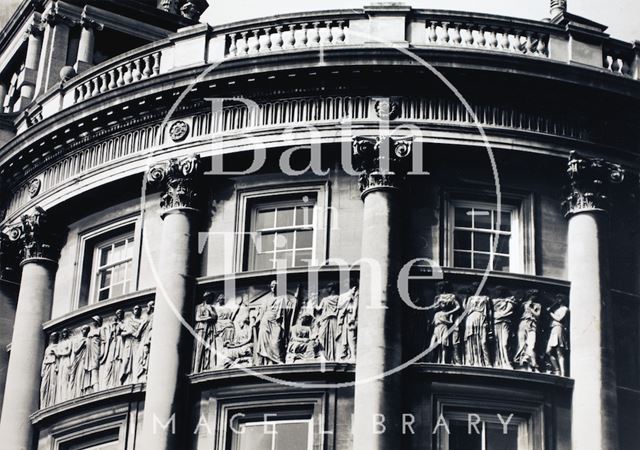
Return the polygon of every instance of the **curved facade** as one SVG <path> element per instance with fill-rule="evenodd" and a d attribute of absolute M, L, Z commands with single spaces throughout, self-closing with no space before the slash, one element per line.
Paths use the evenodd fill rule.
<path fill-rule="evenodd" d="M 24 2 L 0 36 L 0 119 L 2 202 L 0 329 L 0 381 L 4 382 L 0 435 L 6 449 L 465 449 L 633 449 L 640 436 L 640 329 L 637 173 L 640 58 L 637 46 L 611 38 L 603 25 L 566 12 L 566 2 L 551 2 L 551 19 L 540 22 L 482 14 L 417 9 L 396 5 L 284 15 L 214 27 L 198 22 L 206 1 L 65 1 Z"/>

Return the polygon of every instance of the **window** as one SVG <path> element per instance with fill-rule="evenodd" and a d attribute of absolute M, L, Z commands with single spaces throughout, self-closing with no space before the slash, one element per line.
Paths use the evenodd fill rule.
<path fill-rule="evenodd" d="M 315 203 L 310 197 L 305 196 L 300 202 L 284 202 L 256 205 L 252 211 L 251 232 L 255 233 L 255 239 L 251 250 L 250 269 L 255 270 L 274 269 L 278 267 L 302 267 L 311 265 L 314 259 Z"/>
<path fill-rule="evenodd" d="M 529 441 L 529 422 L 522 416 L 512 416 L 508 413 L 499 414 L 488 414 L 465 412 L 450 412 L 444 416 L 449 428 L 449 434 L 441 427 L 440 433 L 442 441 L 441 450 L 527 450 L 531 448 Z"/>
<path fill-rule="evenodd" d="M 134 237 L 132 232 L 123 236 L 119 236 L 100 243 L 95 248 L 92 268 L 93 276 L 92 282 L 94 287 L 91 290 L 93 297 L 96 301 L 103 301 L 130 292 L 132 284 L 132 270 L 134 251 Z"/>
<path fill-rule="evenodd" d="M 137 215 L 120 219 L 111 223 L 87 230 L 79 234 L 79 240 L 77 260 L 82 264 L 77 267 L 74 296 L 76 300 L 75 308 L 114 298 L 132 292 L 137 289 L 141 234 Z"/>
<path fill-rule="evenodd" d="M 534 259 L 532 207 L 533 202 L 529 197 L 513 198 L 506 196 L 504 197 L 499 211 L 495 203 L 458 198 L 448 199 L 446 207 L 445 265 L 461 268 L 484 270 L 489 266 L 490 257 L 493 251 L 493 264 L 490 270 L 521 273 L 533 273 L 535 269 Z"/>
<path fill-rule="evenodd" d="M 266 415 L 264 420 L 258 421 L 253 421 L 239 422 L 233 429 L 231 450 L 311 450 L 313 447 L 313 426 L 311 418 L 307 419 L 277 420 L 269 421 Z"/>

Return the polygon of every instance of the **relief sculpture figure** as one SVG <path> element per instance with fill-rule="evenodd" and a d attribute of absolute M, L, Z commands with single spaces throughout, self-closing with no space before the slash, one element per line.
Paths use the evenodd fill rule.
<path fill-rule="evenodd" d="M 538 291 L 534 289 L 527 291 L 527 299 L 523 304 L 523 310 L 518 331 L 518 350 L 515 357 L 516 363 L 522 367 L 530 371 L 537 371 L 539 367 L 537 359 L 536 349 L 538 328 L 538 324 L 541 313 L 541 304 L 536 302 L 538 295 Z"/>
<path fill-rule="evenodd" d="M 435 299 L 433 306 L 436 310 L 433 320 L 434 327 L 430 345 L 433 350 L 433 359 L 435 363 L 444 364 L 449 362 L 453 359 L 454 347 L 454 343 L 450 331 L 454 323 L 453 317 L 461 308 L 460 304 L 454 294 L 449 292 L 450 290 L 447 282 L 441 282 L 437 284 L 436 289 L 438 293 Z"/>
<path fill-rule="evenodd" d="M 81 334 L 74 340 L 72 348 L 72 361 L 70 375 L 70 390 L 74 398 L 82 396 L 86 385 L 86 371 L 85 369 L 87 348 L 88 344 L 88 336 L 91 328 L 87 325 L 85 325 L 80 328 Z"/>
<path fill-rule="evenodd" d="M 92 324 L 87 339 L 87 346 L 85 356 L 85 385 L 83 391 L 85 394 L 98 391 L 99 389 L 99 372 L 100 362 L 101 336 L 102 318 L 99 316 L 92 316 Z"/>
<path fill-rule="evenodd" d="M 257 327 L 257 339 L 255 353 L 255 365 L 265 365 L 282 364 L 284 361 L 283 355 L 284 351 L 284 335 L 285 323 L 287 315 L 288 301 L 287 297 L 283 295 L 277 295 L 277 283 L 275 280 L 270 283 L 270 292 L 264 297 L 262 305 L 260 307 L 256 323 Z"/>
<path fill-rule="evenodd" d="M 234 340 L 235 328 L 233 321 L 237 308 L 229 305 L 228 304 L 223 294 L 219 294 L 216 298 L 213 304 L 213 308 L 217 317 L 217 320 L 215 324 L 215 347 L 217 352 L 216 357 L 216 367 L 223 366 L 226 358 L 226 348 L 225 344 L 230 343 Z"/>
<path fill-rule="evenodd" d="M 338 348 L 338 354 L 336 355 L 340 361 L 355 361 L 356 351 L 357 320 L 359 295 L 357 285 L 349 290 L 346 302 L 338 314 L 338 333 L 336 337 Z"/>
<path fill-rule="evenodd" d="M 464 307 L 467 314 L 465 322 L 465 332 L 464 336 L 465 348 L 465 364 L 475 366 L 490 366 L 490 359 L 488 347 L 488 340 L 489 336 L 488 323 L 489 310 L 491 301 L 489 297 L 485 295 L 475 295 L 476 287 L 475 285 L 468 289 L 468 296 L 464 303 Z"/>
<path fill-rule="evenodd" d="M 512 322 L 516 312 L 517 304 L 515 297 L 510 295 L 507 289 L 499 285 L 497 289 L 498 298 L 493 299 L 494 334 L 495 338 L 495 356 L 494 365 L 495 367 L 512 369 L 509 341 L 512 331 Z"/>
<path fill-rule="evenodd" d="M 204 294 L 202 302 L 197 305 L 195 315 L 195 325 L 194 329 L 197 336 L 194 347 L 193 364 L 192 373 L 199 373 L 210 369 L 214 366 L 216 361 L 215 332 L 215 325 L 217 320 L 217 316 L 213 307 L 214 293 L 210 292 Z M 213 357 L 213 365 L 211 364 Z"/>
<path fill-rule="evenodd" d="M 223 365 L 225 368 L 236 367 L 243 367 L 251 365 L 253 360 L 254 338 L 253 333 L 254 327 L 251 323 L 250 315 L 247 306 L 241 303 L 236 313 L 235 322 L 237 326 L 234 335 L 234 341 L 224 343 L 226 357 Z"/>
<path fill-rule="evenodd" d="M 59 342 L 56 348 L 56 353 L 58 360 L 58 370 L 57 385 L 56 402 L 62 402 L 71 399 L 70 384 L 70 378 L 72 359 L 72 346 L 69 329 L 65 328 L 61 330 Z"/>
<path fill-rule="evenodd" d="M 307 312 L 303 312 L 300 316 L 298 322 L 291 328 L 291 335 L 287 349 L 286 363 L 291 363 L 312 361 L 316 359 L 316 351 L 317 341 L 312 336 L 312 327 L 313 317 Z"/>
<path fill-rule="evenodd" d="M 339 326 L 339 317 L 344 314 L 352 301 L 355 290 L 354 288 L 341 295 L 338 294 L 338 287 L 336 283 L 330 283 L 327 288 L 328 295 L 322 298 L 315 307 L 316 312 L 320 314 L 316 319 L 317 337 L 319 344 L 319 350 L 326 361 L 337 361 L 343 350 L 340 345 L 341 334 L 341 330 Z M 348 340 L 348 335 L 343 337 Z"/>
<path fill-rule="evenodd" d="M 552 367 L 552 372 L 557 375 L 566 376 L 567 372 L 566 363 L 566 355 L 569 350 L 569 343 L 567 326 L 567 322 L 569 315 L 568 301 L 566 296 L 560 294 L 556 295 L 554 304 L 547 308 L 551 318 L 549 339 L 547 344 L 546 353 L 548 359 Z"/>
<path fill-rule="evenodd" d="M 57 383 L 58 371 L 58 363 L 56 354 L 59 336 L 57 332 L 52 332 L 49 338 L 49 343 L 45 350 L 41 370 L 40 403 L 42 409 L 52 405 L 56 402 Z"/>
<path fill-rule="evenodd" d="M 150 351 L 152 329 L 153 327 L 154 301 L 147 302 L 146 311 L 146 316 L 143 320 L 138 333 L 139 335 L 140 344 L 137 361 L 137 367 L 136 376 L 137 382 L 146 382 L 148 370 L 148 359 Z"/>
<path fill-rule="evenodd" d="M 142 323 L 141 314 L 141 307 L 137 305 L 133 307 L 133 315 L 125 322 L 121 332 L 121 336 L 123 341 L 121 365 L 120 369 L 119 378 L 120 384 L 124 385 L 133 382 L 133 375 L 135 372 L 135 364 L 138 346 L 138 331 Z"/>

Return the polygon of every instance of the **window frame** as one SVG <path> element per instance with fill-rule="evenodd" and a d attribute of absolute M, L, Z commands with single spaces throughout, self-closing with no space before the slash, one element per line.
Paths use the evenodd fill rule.
<path fill-rule="evenodd" d="M 95 411 L 91 419 L 78 421 L 77 419 L 72 419 L 64 420 L 53 426 L 50 432 L 52 450 L 72 450 L 84 445 L 94 445 L 101 442 L 116 441 L 118 450 L 125 450 L 128 434 L 127 424 L 130 412 L 128 405 L 118 405 L 118 406 Z"/>
<path fill-rule="evenodd" d="M 502 193 L 501 210 L 505 212 L 511 212 L 511 233 L 509 263 L 509 270 L 496 272 L 535 275 L 536 271 L 535 258 L 535 244 L 534 199 L 533 194 Z M 461 190 L 444 192 L 443 201 L 443 243 L 441 251 L 442 260 L 445 267 L 473 270 L 484 270 L 485 268 L 458 267 L 454 265 L 454 243 L 455 207 L 475 207 L 496 210 L 496 202 L 491 200 L 496 196 L 488 191 L 479 189 L 477 190 Z"/>
<path fill-rule="evenodd" d="M 309 417 L 304 419 L 298 418 L 283 419 L 270 421 L 271 420 L 261 420 L 245 421 L 235 420 L 234 428 L 238 429 L 241 423 L 246 423 L 257 424 L 264 426 L 271 423 L 276 424 L 305 423 L 307 424 L 308 430 L 307 434 L 308 444 L 306 450 L 313 450 L 314 446 L 314 435 L 313 412 L 310 412 Z M 238 434 L 232 433 L 228 442 L 228 446 L 229 450 L 239 450 Z M 274 448 L 275 438 L 272 438 L 271 450 L 277 450 Z M 273 435 L 277 434 L 277 428 L 275 433 Z M 265 418 L 261 414 L 260 417 Z M 231 428 L 231 424 L 229 424 L 229 428 Z"/>
<path fill-rule="evenodd" d="M 315 267 L 328 259 L 329 228 L 328 223 L 331 208 L 329 204 L 329 180 L 321 182 L 302 182 L 288 185 L 276 184 L 268 185 L 262 184 L 258 187 L 238 189 L 236 196 L 235 230 L 238 237 L 234 242 L 235 248 L 233 255 L 232 266 L 236 272 L 252 272 L 251 265 L 251 252 L 249 246 L 252 221 L 252 209 L 264 205 L 290 201 L 302 203 L 300 199 L 296 201 L 295 196 L 301 198 L 306 195 L 315 197 L 314 214 L 314 229 L 312 263 L 307 267 Z"/>
<path fill-rule="evenodd" d="M 117 239 L 129 234 L 133 234 L 133 255 L 131 271 L 132 274 L 130 292 L 138 291 L 139 284 L 142 231 L 140 216 L 138 212 L 84 230 L 78 234 L 78 240 L 72 299 L 72 310 L 98 303 L 95 291 L 95 280 L 94 267 L 96 255 L 96 247 L 113 239 Z M 83 292 L 83 285 L 89 275 L 88 289 Z"/>
<path fill-rule="evenodd" d="M 125 295 L 133 291 L 133 287 L 135 275 L 134 267 L 136 247 L 135 234 L 135 229 L 131 231 L 116 235 L 95 243 L 93 247 L 93 258 L 89 269 L 91 278 L 88 299 L 88 304 L 94 304 L 109 300 L 118 296 L 110 296 L 102 300 L 99 299 L 100 290 L 99 283 L 100 273 L 105 270 L 111 269 L 124 264 L 131 263 L 131 268 L 124 272 L 132 277 L 129 280 L 129 291 L 124 292 L 120 295 Z M 132 246 L 132 256 L 114 263 L 109 263 L 104 266 L 100 266 L 101 251 L 108 246 L 113 246 L 115 243 L 125 241 L 125 246 Z M 110 283 L 109 287 L 110 291 L 114 285 Z M 133 241 L 129 244 L 129 238 Z"/>

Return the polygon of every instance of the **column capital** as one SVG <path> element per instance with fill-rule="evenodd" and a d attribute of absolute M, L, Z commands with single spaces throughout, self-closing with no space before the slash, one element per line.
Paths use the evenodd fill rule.
<path fill-rule="evenodd" d="M 57 261 L 59 248 L 58 236 L 48 219 L 47 213 L 41 207 L 36 207 L 32 214 L 26 214 L 22 216 L 20 224 L 14 226 L 9 229 L 7 233 L 9 240 L 15 243 L 22 263 L 30 259 L 36 259 Z"/>
<path fill-rule="evenodd" d="M 44 30 L 44 23 L 42 17 L 39 13 L 34 13 L 30 21 L 27 26 L 24 36 L 25 40 L 32 36 L 35 37 L 42 37 Z"/>
<path fill-rule="evenodd" d="M 52 26 L 59 24 L 65 24 L 69 26 L 75 25 L 77 23 L 72 18 L 62 13 L 58 2 L 51 3 L 51 5 L 42 15 L 42 21 Z"/>
<path fill-rule="evenodd" d="M 374 190 L 381 190 L 400 189 L 404 183 L 410 166 L 413 143 L 411 139 L 397 139 L 389 137 L 357 137 L 352 137 L 352 152 L 354 168 L 361 172 L 359 179 L 359 185 L 362 198 Z"/>
<path fill-rule="evenodd" d="M 202 14 L 209 6 L 208 1 L 206 0 L 185 0 L 182 4 L 180 8 L 180 12 L 182 16 L 192 20 L 199 20 Z"/>
<path fill-rule="evenodd" d="M 82 12 L 79 22 L 80 26 L 85 29 L 90 30 L 102 31 L 104 28 L 104 24 L 98 22 L 93 18 L 88 15 L 85 7 Z"/>
<path fill-rule="evenodd" d="M 197 209 L 199 193 L 199 182 L 202 175 L 202 167 L 199 155 L 194 154 L 183 158 L 172 158 L 169 160 L 155 165 L 150 168 L 147 174 L 147 181 L 151 184 L 160 186 L 162 191 L 160 206 L 165 210 L 164 213 L 168 213 L 168 210 L 179 208 L 186 208 Z"/>
<path fill-rule="evenodd" d="M 570 152 L 567 170 L 570 183 L 569 192 L 563 203 L 566 216 L 589 211 L 607 211 L 610 206 L 610 193 L 613 185 L 621 183 L 624 179 L 625 171 L 620 165 L 607 162 L 601 158 L 588 158 L 580 156 L 575 152 Z"/>

